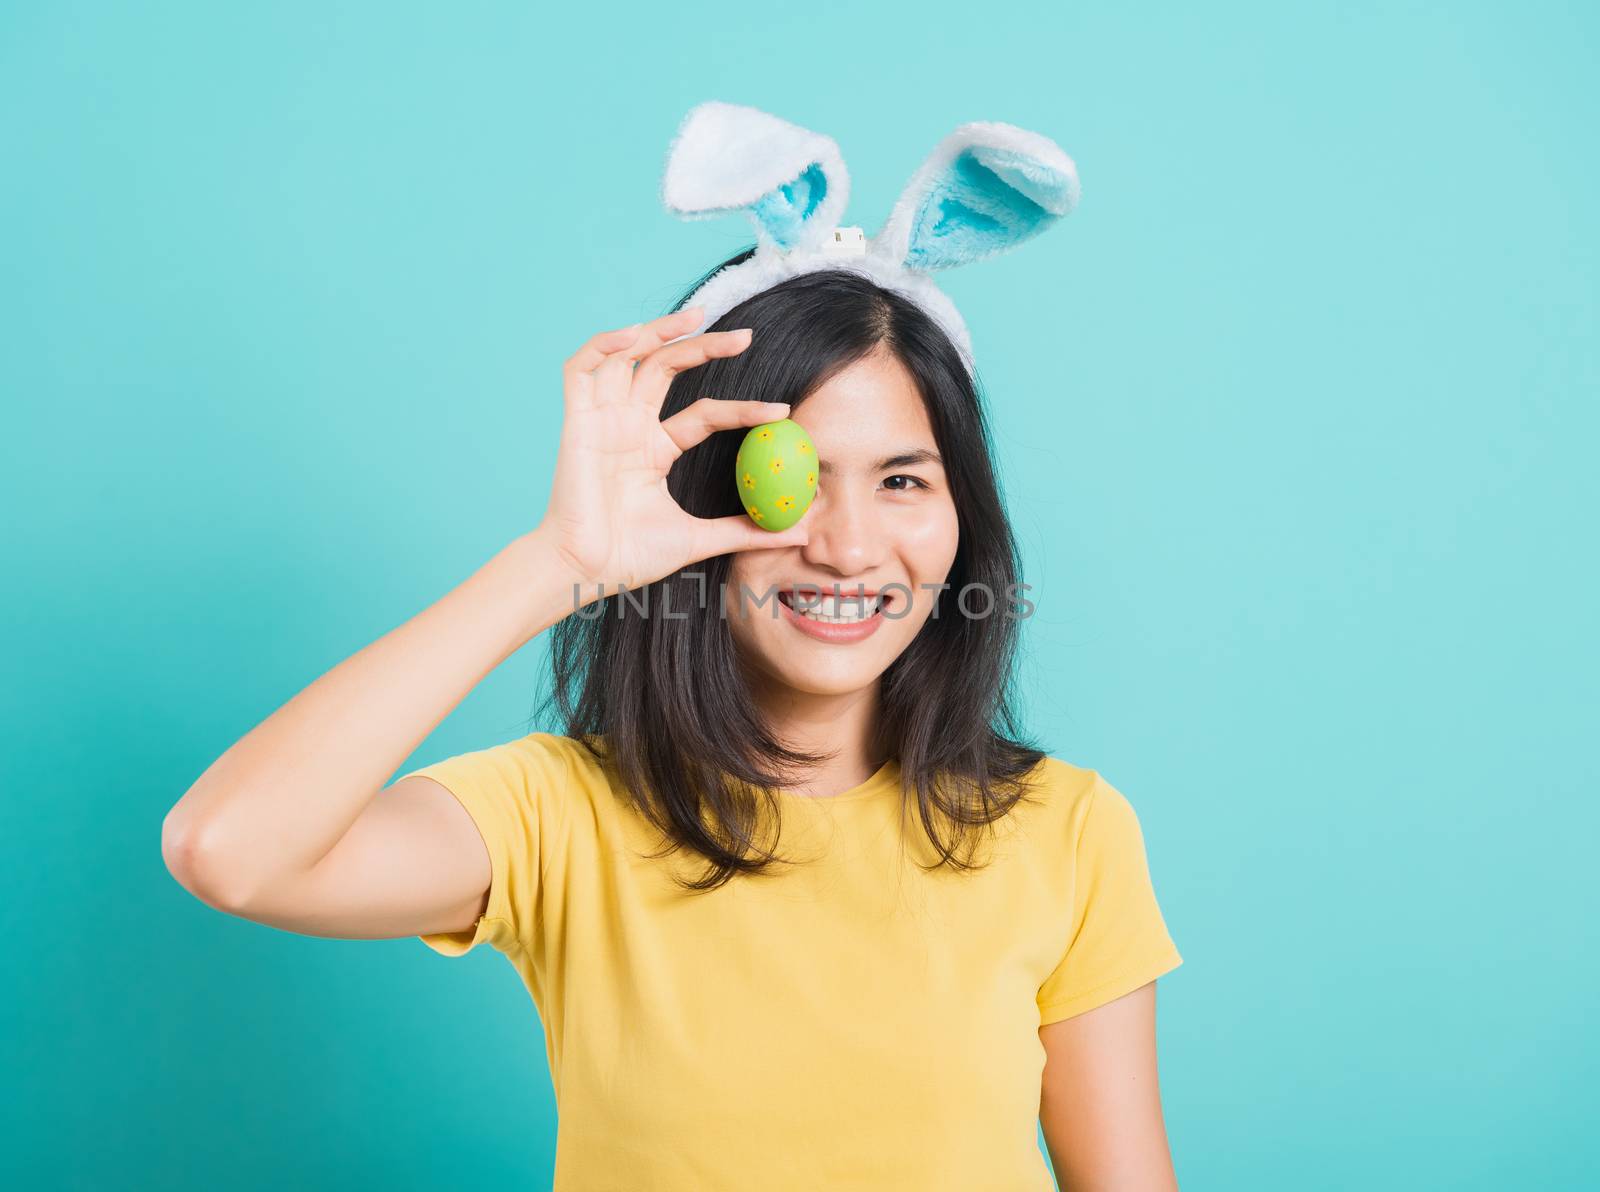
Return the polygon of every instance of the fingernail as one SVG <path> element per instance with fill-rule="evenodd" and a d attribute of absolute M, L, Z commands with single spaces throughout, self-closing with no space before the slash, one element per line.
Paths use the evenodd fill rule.
<path fill-rule="evenodd" d="M 787 413 L 790 408 L 790 404 L 785 402 L 768 402 L 764 404 L 767 410 L 778 413 Z"/>
<path fill-rule="evenodd" d="M 747 338 L 753 336 L 753 329 L 748 327 L 733 329 L 733 334 L 743 335 Z"/>

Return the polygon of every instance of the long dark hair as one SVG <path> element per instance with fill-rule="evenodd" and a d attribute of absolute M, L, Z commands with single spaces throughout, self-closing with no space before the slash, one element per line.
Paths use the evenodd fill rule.
<path fill-rule="evenodd" d="M 1020 559 L 995 478 L 987 422 L 978 387 L 950 339 L 918 305 L 848 269 L 808 272 L 773 286 L 734 307 L 707 329 L 756 328 L 750 348 L 679 373 L 671 382 L 661 415 L 666 419 L 705 395 L 789 402 L 796 416 L 806 397 L 830 377 L 881 346 L 895 355 L 915 379 L 930 418 L 958 516 L 960 545 L 934 614 L 882 677 L 880 720 L 883 744 L 900 763 L 903 814 L 913 793 L 920 821 L 942 865 L 972 869 L 978 828 L 996 822 L 1032 792 L 1026 779 L 1045 754 L 1019 736 L 1012 690 L 1019 618 L 1003 607 L 1020 583 Z M 678 881 L 692 890 L 712 890 L 740 873 L 765 873 L 780 857 L 764 838 L 776 836 L 781 804 L 773 789 L 789 786 L 789 774 L 824 758 L 784 746 L 755 708 L 719 598 L 731 572 L 731 554 L 689 565 L 637 592 L 614 594 L 551 628 L 551 694 L 569 735 L 610 767 L 634 805 L 666 838 L 665 852 L 688 849 L 710 864 L 702 878 Z M 718 431 L 680 456 L 668 476 L 669 492 L 692 515 L 714 518 L 742 512 L 730 475 L 744 430 Z M 954 605 L 967 584 L 983 585 L 996 599 L 992 616 L 965 616 Z M 679 310 L 706 277 L 751 257 L 747 248 L 689 287 L 672 307 Z"/>

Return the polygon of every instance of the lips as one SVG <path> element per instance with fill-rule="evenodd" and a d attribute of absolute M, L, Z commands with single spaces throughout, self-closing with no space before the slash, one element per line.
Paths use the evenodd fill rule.
<path fill-rule="evenodd" d="M 875 595 L 866 596 L 822 594 L 792 592 L 787 595 L 779 594 L 779 601 L 798 613 L 812 615 L 824 621 L 844 620 L 849 621 L 865 620 L 878 614 L 883 607 L 882 598 Z"/>
<path fill-rule="evenodd" d="M 871 620 L 893 607 L 893 593 L 880 594 L 881 589 L 854 589 L 838 584 L 813 588 L 797 587 L 777 589 L 778 602 L 797 613 L 822 613 L 830 617 L 846 614 L 853 615 L 861 611 L 864 604 L 872 607 L 872 614 L 862 619 Z"/>
<path fill-rule="evenodd" d="M 783 587 L 776 590 L 779 598 L 793 607 L 793 600 L 798 596 L 801 600 L 814 601 L 820 596 L 833 596 L 841 599 L 856 598 L 867 598 L 878 596 L 883 589 L 861 585 L 852 585 L 835 582 L 823 584 L 809 584 Z M 884 604 L 892 603 L 893 593 L 884 597 Z"/>
<path fill-rule="evenodd" d="M 884 612 L 890 601 L 890 594 L 874 594 L 876 606 L 868 616 L 855 615 L 865 610 L 854 592 L 842 591 L 837 602 L 832 591 L 820 593 L 800 588 L 787 588 L 778 590 L 778 605 L 786 622 L 800 633 L 823 642 L 841 645 L 862 641 L 871 636 L 885 621 Z M 805 612 L 798 611 L 794 604 L 800 602 Z M 829 585 L 837 591 L 844 585 Z"/>

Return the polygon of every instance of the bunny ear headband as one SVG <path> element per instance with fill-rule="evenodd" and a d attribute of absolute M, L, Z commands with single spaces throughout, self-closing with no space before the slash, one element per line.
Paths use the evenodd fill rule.
<path fill-rule="evenodd" d="M 790 277 L 821 269 L 852 269 L 916 302 L 948 333 L 970 371 L 974 364 L 965 320 L 930 277 L 933 272 L 999 254 L 1047 229 L 1076 206 L 1080 189 L 1074 163 L 1050 138 L 1006 123 L 964 123 L 940 141 L 903 190 L 881 230 L 869 242 L 860 227 L 840 227 L 849 194 L 849 177 L 835 141 L 748 106 L 710 101 L 690 110 L 669 150 L 661 194 L 667 208 L 684 219 L 702 219 L 742 210 L 754 223 L 758 243 L 753 257 L 713 274 L 683 305 L 704 307 L 707 328 L 740 302 Z"/>

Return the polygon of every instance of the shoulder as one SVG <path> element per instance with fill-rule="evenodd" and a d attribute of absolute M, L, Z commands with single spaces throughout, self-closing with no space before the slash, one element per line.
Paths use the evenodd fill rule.
<path fill-rule="evenodd" d="M 1038 814 L 1054 819 L 1079 819 L 1091 803 L 1102 780 L 1098 771 L 1052 755 L 1045 755 L 1024 778 L 1026 793 L 1018 809 L 1026 806 Z"/>
<path fill-rule="evenodd" d="M 534 732 L 493 745 L 457 754 L 412 771 L 435 779 L 454 790 L 476 787 L 495 791 L 497 798 L 536 807 L 544 817 L 610 788 L 607 773 L 600 758 L 581 739 L 548 732 Z"/>
<path fill-rule="evenodd" d="M 569 818 L 597 827 L 599 822 L 613 820 L 617 814 L 623 788 L 604 735 L 571 736 L 545 732 L 535 732 L 522 739 L 521 745 L 539 766 L 550 798 L 559 800 Z"/>
<path fill-rule="evenodd" d="M 1029 794 L 1015 808 L 1032 832 L 1055 845 L 1076 847 L 1088 829 L 1107 823 L 1126 829 L 1130 825 L 1137 831 L 1137 815 L 1129 799 L 1098 770 L 1047 754 L 1036 765 L 1025 779 Z"/>
<path fill-rule="evenodd" d="M 555 793 L 572 789 L 603 790 L 610 786 L 609 769 L 605 761 L 604 739 L 600 737 L 577 737 L 541 731 L 531 733 L 508 744 L 530 770 L 539 773 Z"/>

